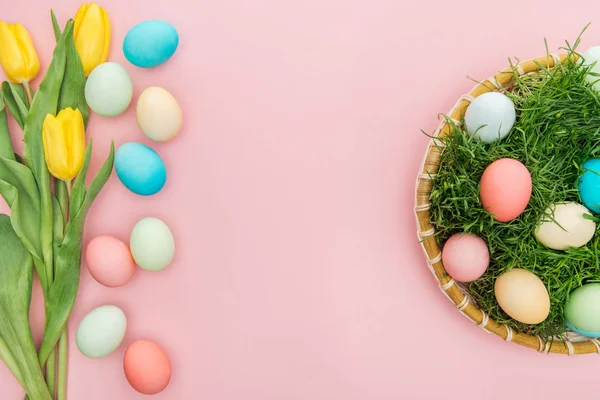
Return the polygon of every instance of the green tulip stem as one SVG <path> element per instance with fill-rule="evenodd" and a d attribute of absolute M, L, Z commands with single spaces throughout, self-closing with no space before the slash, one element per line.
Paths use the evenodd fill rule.
<path fill-rule="evenodd" d="M 67 386 L 68 364 L 68 335 L 67 328 L 66 326 L 62 333 L 59 340 L 58 347 L 58 371 L 57 400 L 66 400 Z"/>
<path fill-rule="evenodd" d="M 46 368 L 46 382 L 49 391 L 54 399 L 55 388 L 56 376 L 56 351 L 52 351 L 47 361 Z"/>
<path fill-rule="evenodd" d="M 67 392 L 68 362 L 68 334 L 67 327 L 66 325 L 59 339 L 58 346 L 58 378 L 57 393 L 56 400 L 66 400 Z M 66 187 L 67 196 L 59 195 L 58 199 L 64 219 L 64 226 L 66 227 L 69 215 L 69 199 L 71 194 L 72 184 L 72 180 L 64 181 L 64 187 Z"/>
<path fill-rule="evenodd" d="M 23 81 L 22 84 L 25 90 L 29 104 L 29 106 L 31 106 L 33 101 L 33 98 L 31 89 L 28 81 Z"/>

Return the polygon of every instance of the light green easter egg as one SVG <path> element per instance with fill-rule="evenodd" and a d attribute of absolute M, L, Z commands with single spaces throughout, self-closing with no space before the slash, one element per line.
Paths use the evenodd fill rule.
<path fill-rule="evenodd" d="M 128 107 L 131 102 L 133 94 L 133 86 L 130 76 L 123 66 L 114 62 L 107 62 L 97 66 L 90 74 L 85 85 L 85 98 L 90 108 L 97 114 L 108 117 L 114 117 L 124 112 Z"/>
<path fill-rule="evenodd" d="M 149 217 L 141 220 L 135 225 L 130 237 L 130 249 L 135 262 L 143 269 L 147 271 L 160 271 L 167 267 L 173 259 L 175 254 L 175 245 L 173 235 L 168 226 L 158 218 Z"/>
<path fill-rule="evenodd" d="M 88 313 L 81 322 L 76 333 L 76 342 L 81 353 L 90 358 L 102 358 L 114 352 L 121 344 L 125 335 L 126 329 L 126 317 L 123 311 L 119 307 L 112 305 L 106 305 L 97 308 Z"/>
<path fill-rule="evenodd" d="M 600 283 L 589 283 L 578 288 L 571 293 L 565 307 L 564 314 L 566 319 L 571 325 L 580 330 L 591 332 L 600 332 Z"/>

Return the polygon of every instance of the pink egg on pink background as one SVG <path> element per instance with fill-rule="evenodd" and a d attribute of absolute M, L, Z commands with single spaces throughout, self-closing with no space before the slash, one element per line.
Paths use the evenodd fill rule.
<path fill-rule="evenodd" d="M 135 270 L 135 263 L 128 246 L 123 242 L 111 236 L 98 236 L 90 241 L 86 249 L 85 256 L 87 266 L 90 273 L 95 280 L 101 284 L 108 287 L 117 287 L 122 286 L 128 282 L 133 275 Z"/>
<path fill-rule="evenodd" d="M 485 241 L 478 236 L 467 233 L 457 233 L 450 237 L 443 246 L 442 255 L 442 259 L 445 269 L 450 276 L 457 281 L 462 282 L 471 282 L 481 277 L 485 272 L 489 264 L 490 257 L 488 247 Z"/>
<path fill-rule="evenodd" d="M 123 364 L 125 374 L 128 381 L 135 390 L 143 394 L 150 395 L 156 394 L 162 392 L 170 383 L 172 371 L 169 359 L 165 352 L 159 345 L 152 341 L 148 340 L 139 340 L 132 343 L 128 348 L 125 354 Z"/>

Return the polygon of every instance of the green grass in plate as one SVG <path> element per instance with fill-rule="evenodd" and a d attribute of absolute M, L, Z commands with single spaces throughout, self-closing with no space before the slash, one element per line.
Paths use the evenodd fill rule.
<path fill-rule="evenodd" d="M 539 244 L 532 233 L 547 207 L 554 202 L 573 201 L 581 203 L 577 187 L 582 163 L 591 158 L 600 157 L 600 96 L 585 79 L 589 69 L 574 61 L 570 61 L 560 67 L 517 78 L 513 89 L 507 95 L 514 101 L 517 111 L 517 120 L 509 136 L 490 145 L 468 138 L 462 126 L 452 126 L 452 133 L 443 139 L 447 146 L 443 152 L 439 173 L 435 178 L 430 198 L 431 206 L 431 220 L 435 227 L 438 241 L 442 245 L 452 234 L 465 231 L 479 235 L 488 243 L 491 256 L 490 266 L 484 276 L 466 286 L 478 306 L 496 320 L 522 332 L 540 335 L 545 338 L 562 335 L 566 331 L 563 314 L 564 306 L 570 292 L 585 283 L 600 280 L 600 236 L 598 232 L 585 247 L 563 251 L 550 250 Z M 504 157 L 514 158 L 524 163 L 531 174 L 533 185 L 532 196 L 526 209 L 520 217 L 508 223 L 497 222 L 482 207 L 479 196 L 479 180 L 484 170 L 491 162 Z M 515 266 L 534 272 L 547 287 L 551 302 L 550 316 L 539 325 L 525 325 L 511 319 L 499 307 L 495 299 L 493 287 L 496 277 Z M 572 47 L 567 43 L 567 51 L 575 55 L 579 38 Z"/>

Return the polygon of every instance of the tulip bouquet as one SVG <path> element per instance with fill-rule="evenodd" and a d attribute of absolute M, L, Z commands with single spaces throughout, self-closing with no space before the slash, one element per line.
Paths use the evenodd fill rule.
<path fill-rule="evenodd" d="M 26 29 L 20 24 L 10 25 L 0 21 L 0 63 L 8 80 L 2 84 L 0 95 L 0 192 L 11 209 L 10 216 L 0 215 L 0 356 L 32 400 L 66 399 L 67 370 L 67 322 L 75 301 L 79 283 L 84 223 L 89 209 L 111 174 L 114 160 L 114 144 L 108 157 L 90 184 L 86 187 L 86 176 L 92 152 L 92 139 L 86 144 L 85 130 L 89 113 L 84 94 L 86 77 L 93 68 L 107 59 L 110 31 L 108 19 L 103 9 L 92 3 L 82 5 L 73 20 L 69 20 L 62 30 L 52 12 L 52 22 L 57 42 L 51 62 L 39 87 L 34 91 L 30 83 L 40 72 L 40 64 L 32 41 Z M 39 277 L 44 295 L 46 316 L 43 340 L 39 349 L 35 347 L 28 318 L 34 270 Z M 23 131 L 23 155 L 15 154 L 8 129 L 7 109 Z"/>

